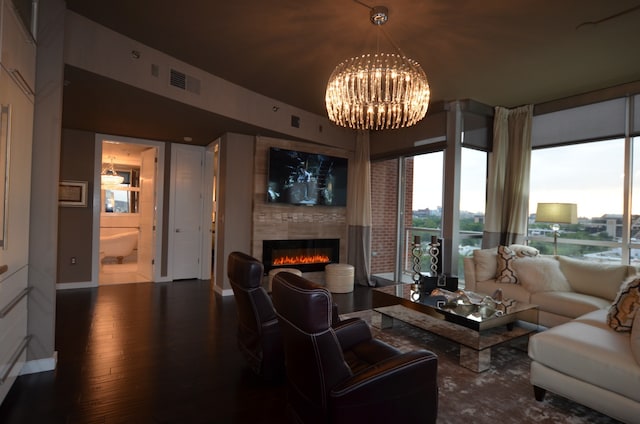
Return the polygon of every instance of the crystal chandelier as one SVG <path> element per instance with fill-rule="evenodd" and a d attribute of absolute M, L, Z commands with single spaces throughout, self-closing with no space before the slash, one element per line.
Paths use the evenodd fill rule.
<path fill-rule="evenodd" d="M 111 160 L 110 165 L 104 168 L 101 174 L 101 185 L 106 186 L 116 186 L 120 184 L 124 181 L 124 176 L 118 175 L 114 168 L 114 164 L 113 163 L 114 157 L 110 157 Z"/>
<path fill-rule="evenodd" d="M 426 116 L 430 95 L 430 91 L 427 78 L 419 63 L 404 56 L 398 48 L 394 45 L 399 54 L 387 53 L 367 54 L 349 59 L 341 63 L 335 68 L 328 81 L 325 99 L 329 119 L 338 125 L 355 129 L 375 130 L 401 128 L 413 125 Z M 386 7 L 378 6 L 370 9 L 370 19 L 373 24 L 379 27 L 388 20 L 388 11 Z"/>

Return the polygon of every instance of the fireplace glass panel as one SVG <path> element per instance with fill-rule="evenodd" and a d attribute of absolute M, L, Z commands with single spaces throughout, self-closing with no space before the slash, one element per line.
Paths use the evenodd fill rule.
<path fill-rule="evenodd" d="M 339 262 L 339 239 L 304 239 L 300 240 L 263 240 L 263 261 L 265 273 L 274 268 L 285 267 L 291 267 L 299 269 L 304 272 L 319 271 L 324 270 L 324 266 L 330 263 L 335 263 Z"/>

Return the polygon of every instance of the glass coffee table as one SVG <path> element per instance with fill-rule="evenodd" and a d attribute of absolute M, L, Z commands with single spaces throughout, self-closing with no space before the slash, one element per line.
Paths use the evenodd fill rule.
<path fill-rule="evenodd" d="M 372 289 L 372 304 L 373 308 L 372 325 L 383 329 L 392 327 L 395 319 L 402 321 L 459 344 L 460 348 L 460 365 L 476 372 L 482 372 L 490 367 L 492 347 L 538 331 L 538 306 L 507 299 L 496 301 L 487 296 L 461 291 L 456 292 L 438 291 L 443 295 L 429 296 L 412 283 L 389 286 Z"/>

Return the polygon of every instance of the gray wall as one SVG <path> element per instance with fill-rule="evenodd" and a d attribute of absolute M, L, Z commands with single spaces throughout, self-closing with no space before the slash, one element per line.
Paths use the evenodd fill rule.
<path fill-rule="evenodd" d="M 227 275 L 227 256 L 233 251 L 251 252 L 252 217 L 254 170 L 255 137 L 251 136 L 235 134 L 226 134 L 221 138 L 220 149 L 220 162 L 216 244 L 215 257 L 216 264 L 214 280 L 217 292 L 231 289 Z"/>
<path fill-rule="evenodd" d="M 58 234 L 57 283 L 84 282 L 91 281 L 92 271 L 93 190 L 95 138 L 95 134 L 91 132 L 65 129 L 62 133 L 60 164 L 60 180 L 88 181 L 87 207 L 59 207 Z M 71 257 L 76 258 L 76 264 L 71 264 Z"/>

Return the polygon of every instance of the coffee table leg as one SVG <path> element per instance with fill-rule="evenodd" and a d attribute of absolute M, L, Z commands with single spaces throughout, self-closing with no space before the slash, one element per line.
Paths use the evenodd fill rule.
<path fill-rule="evenodd" d="M 388 329 L 393 327 L 393 323 L 394 319 L 387 315 L 378 312 L 374 310 L 371 317 L 371 326 L 381 329 Z"/>
<path fill-rule="evenodd" d="M 460 345 L 460 365 L 471 370 L 475 372 L 481 372 L 485 371 L 490 368 L 491 358 L 491 349 L 489 348 L 480 351 Z"/>

